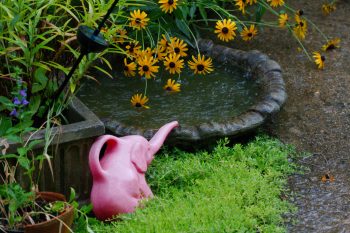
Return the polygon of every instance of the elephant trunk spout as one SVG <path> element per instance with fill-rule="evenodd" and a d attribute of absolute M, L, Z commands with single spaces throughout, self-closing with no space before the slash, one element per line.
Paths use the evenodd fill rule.
<path fill-rule="evenodd" d="M 157 152 L 160 148 L 164 142 L 166 138 L 173 128 L 177 127 L 179 125 L 177 121 L 173 121 L 161 127 L 157 132 L 152 138 L 150 141 L 150 149 L 153 154 Z"/>

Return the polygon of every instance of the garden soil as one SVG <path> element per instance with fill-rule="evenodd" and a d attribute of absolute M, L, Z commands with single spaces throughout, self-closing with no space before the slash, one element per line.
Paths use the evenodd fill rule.
<path fill-rule="evenodd" d="M 327 17 L 323 15 L 321 9 L 322 1 L 316 0 L 294 0 L 286 2 L 295 9 L 302 9 L 305 16 L 317 25 L 322 32 L 331 38 L 337 37 L 341 38 L 341 48 L 326 53 L 325 70 L 318 70 L 313 62 L 310 62 L 290 33 L 277 28 L 264 28 L 256 39 L 248 44 L 239 40 L 229 43 L 230 47 L 246 50 L 251 49 L 257 49 L 267 54 L 282 65 L 284 78 L 288 95 L 288 99 L 281 112 L 274 116 L 264 129 L 286 143 L 295 145 L 299 151 L 309 152 L 310 156 L 298 162 L 307 168 L 304 174 L 291 176 L 289 180 L 290 196 L 291 201 L 297 205 L 298 209 L 294 219 L 288 225 L 288 232 L 300 233 L 305 232 L 309 233 L 313 232 L 328 233 L 350 232 L 350 93 L 350 0 L 338 1 L 337 10 Z M 309 31 L 304 42 L 310 53 L 319 50 L 325 42 L 324 37 L 309 25 Z"/>

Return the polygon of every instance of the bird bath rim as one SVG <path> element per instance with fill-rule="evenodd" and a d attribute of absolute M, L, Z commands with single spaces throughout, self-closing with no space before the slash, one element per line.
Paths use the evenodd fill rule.
<path fill-rule="evenodd" d="M 281 108 L 287 98 L 284 81 L 282 77 L 282 70 L 279 64 L 275 61 L 271 59 L 266 55 L 256 50 L 248 51 L 239 50 L 220 45 L 215 45 L 212 40 L 200 39 L 198 42 L 200 53 L 210 57 L 217 62 L 223 62 L 229 65 L 242 66 L 252 74 L 252 78 L 256 78 L 260 83 L 262 89 L 262 93 L 260 99 L 256 104 L 251 106 L 248 110 L 238 116 L 220 121 L 201 122 L 196 125 L 188 126 L 180 126 L 173 130 L 169 135 L 166 143 L 174 145 L 193 144 L 191 143 L 222 137 L 227 137 L 238 136 L 251 131 L 260 126 L 266 121 L 268 117 L 278 112 Z M 109 119 L 104 121 L 106 129 L 111 133 L 117 136 L 135 135 L 141 135 L 149 139 L 155 134 L 158 129 L 143 129 L 132 126 L 126 125 L 114 119 Z"/>

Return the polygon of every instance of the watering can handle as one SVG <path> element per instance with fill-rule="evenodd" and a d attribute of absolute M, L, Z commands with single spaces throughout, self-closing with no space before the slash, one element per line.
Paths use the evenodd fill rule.
<path fill-rule="evenodd" d="M 103 146 L 107 141 L 112 140 L 116 140 L 116 137 L 115 137 L 111 135 L 104 135 L 99 137 L 98 137 L 90 149 L 89 156 L 89 164 L 91 173 L 94 179 L 100 179 L 104 177 L 105 176 L 105 172 L 103 168 L 101 166 L 100 161 L 99 159 L 101 150 Z"/>

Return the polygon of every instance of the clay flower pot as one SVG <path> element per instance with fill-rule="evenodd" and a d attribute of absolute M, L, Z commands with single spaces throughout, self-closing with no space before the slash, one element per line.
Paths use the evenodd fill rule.
<path fill-rule="evenodd" d="M 48 221 L 41 222 L 33 225 L 26 225 L 23 230 L 7 230 L 6 233 L 39 233 L 68 233 L 72 232 L 67 228 L 67 226 L 70 228 L 73 222 L 74 216 L 74 210 L 73 206 L 68 206 L 61 214 L 53 218 Z M 37 192 L 37 198 L 43 200 L 47 202 L 62 201 L 66 201 L 65 196 L 59 193 L 49 192 Z"/>
<path fill-rule="evenodd" d="M 62 213 L 56 217 L 51 219 L 51 220 L 32 225 L 26 225 L 25 228 L 24 232 L 27 233 L 68 233 L 71 231 L 65 226 L 71 227 L 74 217 L 74 210 L 73 206 L 68 206 L 63 213 Z M 61 201 L 66 201 L 64 196 L 63 195 L 59 193 L 49 192 L 39 192 L 37 195 L 38 198 L 42 198 L 44 200 L 48 202 Z"/>

